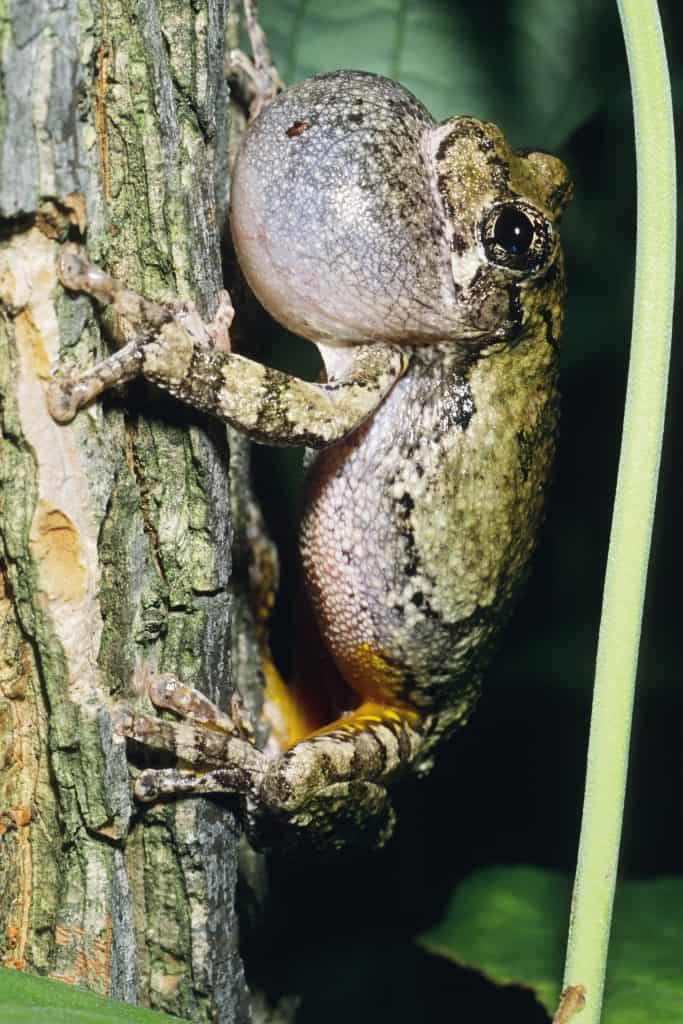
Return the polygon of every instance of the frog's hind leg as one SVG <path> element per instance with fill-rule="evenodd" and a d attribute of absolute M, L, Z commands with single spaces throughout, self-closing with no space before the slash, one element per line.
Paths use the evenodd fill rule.
<path fill-rule="evenodd" d="M 239 726 L 198 692 L 165 675 L 149 687 L 154 702 L 187 718 L 177 724 L 121 708 L 118 713 L 118 731 L 141 745 L 174 754 L 181 768 L 144 770 L 136 780 L 136 797 L 146 803 L 165 796 L 218 793 L 236 794 L 247 798 L 251 838 L 260 846 L 281 845 L 303 838 L 322 851 L 351 846 L 381 846 L 393 832 L 394 816 L 385 784 L 417 758 L 424 742 L 417 714 L 409 709 L 367 702 L 270 760 L 239 734 Z"/>
<path fill-rule="evenodd" d="M 299 834 L 324 849 L 354 845 L 363 847 L 383 845 L 393 831 L 394 814 L 385 785 L 418 757 L 424 744 L 417 713 L 407 708 L 366 702 L 350 713 L 302 740 L 269 764 L 261 789 L 255 824 L 257 839 L 266 846 L 291 834 Z M 266 829 L 265 834 L 261 821 L 261 811 Z"/>

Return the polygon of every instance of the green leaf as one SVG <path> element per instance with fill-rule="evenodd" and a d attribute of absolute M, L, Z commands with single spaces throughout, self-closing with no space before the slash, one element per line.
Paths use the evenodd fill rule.
<path fill-rule="evenodd" d="M 179 1018 L 132 1006 L 128 1004 L 108 999 L 57 981 L 27 975 L 17 971 L 0 968 L 0 1021 L 4 1024 L 189 1024 Z"/>
<path fill-rule="evenodd" d="M 523 867 L 491 868 L 474 873 L 454 890 L 443 920 L 417 940 L 427 950 L 464 965 L 477 967 L 498 985 L 514 983 L 530 987 L 551 1014 L 557 1007 L 562 974 L 571 888 L 568 878 L 551 871 Z M 608 963 L 603 1024 L 656 1024 L 680 1020 L 683 1003 L 683 879 L 660 878 L 649 881 L 624 883 L 617 888 L 612 938 Z"/>
<path fill-rule="evenodd" d="M 499 123 L 514 145 L 539 145 L 555 149 L 591 116 L 610 91 L 610 82 L 591 73 L 603 54 L 605 40 L 619 39 L 612 5 L 588 4 L 578 0 L 548 5 L 547 0 L 499 0 L 485 5 L 427 0 L 333 0 L 280 0 L 262 5 L 261 16 L 280 72 L 288 84 L 322 71 L 344 68 L 367 70 L 400 80 L 423 101 L 438 121 L 462 112 Z"/>

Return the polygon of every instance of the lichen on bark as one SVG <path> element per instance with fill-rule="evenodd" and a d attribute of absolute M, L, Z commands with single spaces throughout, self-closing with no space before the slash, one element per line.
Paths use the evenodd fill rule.
<path fill-rule="evenodd" d="M 85 365 L 125 334 L 125 325 L 96 313 L 87 297 L 66 295 L 56 282 L 55 259 L 61 240 L 80 235 L 86 210 L 88 251 L 114 273 L 155 299 L 172 294 L 194 300 L 203 314 L 212 315 L 221 283 L 220 243 L 225 223 L 228 103 L 224 76 L 225 0 L 6 0 L 0 3 L 0 738 L 0 962 L 202 1021 L 238 1021 L 247 1018 L 246 990 L 237 948 L 235 904 L 237 825 L 228 807 L 187 800 L 141 813 L 131 803 L 125 747 L 112 733 L 110 711 L 117 698 L 139 699 L 150 666 L 176 672 L 229 707 L 232 596 L 229 461 L 225 430 L 141 385 L 83 413 L 67 429 L 52 422 L 44 405 L 44 384 L 56 361 Z"/>

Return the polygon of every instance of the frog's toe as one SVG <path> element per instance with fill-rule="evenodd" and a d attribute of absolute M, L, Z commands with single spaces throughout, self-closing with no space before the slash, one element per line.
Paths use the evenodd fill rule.
<path fill-rule="evenodd" d="M 206 725 L 228 736 L 239 736 L 245 739 L 253 740 L 253 729 L 237 699 L 233 699 L 230 714 L 225 713 L 202 692 L 181 682 L 176 676 L 170 673 L 155 674 L 151 672 L 147 681 L 148 696 L 155 707 L 170 710 L 182 718 L 199 725 Z"/>
<path fill-rule="evenodd" d="M 53 419 L 60 424 L 68 424 L 74 419 L 80 406 L 77 384 L 65 378 L 53 378 L 48 385 L 46 395 L 48 410 Z"/>
<path fill-rule="evenodd" d="M 183 796 L 203 796 L 215 794 L 240 795 L 246 790 L 244 772 L 238 767 L 229 767 L 204 773 L 197 774 L 172 768 L 168 769 L 147 769 L 141 772 L 135 782 L 134 791 L 136 799 L 143 803 L 151 803 L 166 798 L 176 799 Z"/>

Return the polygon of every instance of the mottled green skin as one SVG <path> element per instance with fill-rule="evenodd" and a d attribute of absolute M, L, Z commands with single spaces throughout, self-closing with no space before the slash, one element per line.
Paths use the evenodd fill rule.
<path fill-rule="evenodd" d="M 419 756 L 422 760 L 443 732 L 466 718 L 477 695 L 481 673 L 524 581 L 542 516 L 545 492 L 554 457 L 557 410 L 555 351 L 544 337 L 529 333 L 512 349 L 505 347 L 461 370 L 452 347 L 415 348 L 409 368 L 371 420 L 341 443 L 320 453 L 312 463 L 301 533 L 304 567 L 323 636 L 347 682 L 366 699 L 419 708 L 424 741 Z"/>
<path fill-rule="evenodd" d="M 359 707 L 276 757 L 261 755 L 247 740 L 231 734 L 220 742 L 202 728 L 201 700 L 174 684 L 162 703 L 197 722 L 177 727 L 126 711 L 119 727 L 139 742 L 176 751 L 185 762 L 210 769 L 205 775 L 144 771 L 136 789 L 141 800 L 172 792 L 242 792 L 252 801 L 262 842 L 303 831 L 318 843 L 383 842 L 394 821 L 385 785 L 402 770 L 426 768 L 436 741 L 468 716 L 478 694 L 481 673 L 529 569 L 553 459 L 557 418 L 556 362 L 564 296 L 562 261 L 556 225 L 572 188 L 564 165 L 545 153 L 514 154 L 496 126 L 461 116 L 437 125 L 416 98 L 390 80 L 358 72 L 339 72 L 300 83 L 280 96 L 258 117 L 246 135 L 234 172 L 231 217 L 236 251 L 254 292 L 274 316 L 317 344 L 326 363 L 327 383 L 311 384 L 262 367 L 210 344 L 216 333 L 185 308 L 150 309 L 74 251 L 65 250 L 59 267 L 63 283 L 112 303 L 143 328 L 133 343 L 85 375 L 58 385 L 51 398 L 53 415 L 65 420 L 106 387 L 142 373 L 188 404 L 213 412 L 257 440 L 322 448 L 312 463 L 301 527 L 301 549 L 306 580 L 322 636 Z M 520 255 L 499 225 L 509 212 L 522 216 L 530 234 Z"/>
<path fill-rule="evenodd" d="M 561 255 L 554 225 L 571 190 L 565 167 L 549 154 L 513 154 L 497 126 L 460 116 L 437 126 L 419 101 L 393 82 L 356 71 L 314 77 L 290 89 L 259 117 L 246 137 L 235 170 L 231 218 L 237 251 L 252 288 L 277 318 L 321 345 L 331 377 L 344 365 L 348 346 L 371 337 L 388 352 L 397 344 L 409 355 L 409 367 L 365 424 L 312 461 L 301 529 L 301 548 L 306 578 L 322 634 L 346 682 L 363 699 L 418 709 L 423 722 L 421 757 L 450 725 L 465 718 L 476 695 L 480 674 L 525 577 L 542 514 L 544 494 L 552 466 L 557 415 L 556 360 L 564 295 Z M 538 227 L 530 267 L 491 258 L 487 242 L 494 209 L 517 203 Z"/>

